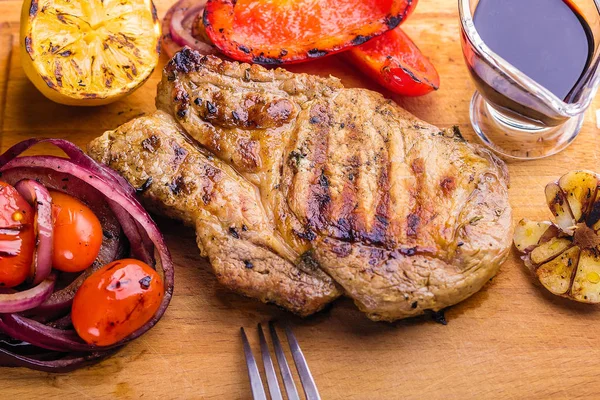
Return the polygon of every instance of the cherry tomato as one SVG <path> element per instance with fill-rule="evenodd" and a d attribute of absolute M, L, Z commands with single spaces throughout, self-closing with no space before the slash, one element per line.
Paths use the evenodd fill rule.
<path fill-rule="evenodd" d="M 77 199 L 61 192 L 51 191 L 50 193 L 53 201 L 52 210 L 54 226 L 54 248 L 52 260 L 53 268 L 67 272 L 77 272 L 85 270 L 94 262 L 99 253 L 103 237 L 101 224 L 95 214 L 85 205 Z"/>
<path fill-rule="evenodd" d="M 107 264 L 86 279 L 74 297 L 71 314 L 74 327 L 80 337 L 88 343 L 100 346 L 106 346 L 116 343 L 136 331 L 149 321 L 157 311 L 164 296 L 164 288 L 163 281 L 156 271 L 146 264 L 140 261 L 132 259 L 123 259 Z"/>
<path fill-rule="evenodd" d="M 15 188 L 4 182 L 0 182 L 0 287 L 14 287 L 24 282 L 31 271 L 35 244 L 35 235 L 33 223 L 34 217 L 34 211 L 27 201 L 19 194 Z"/>

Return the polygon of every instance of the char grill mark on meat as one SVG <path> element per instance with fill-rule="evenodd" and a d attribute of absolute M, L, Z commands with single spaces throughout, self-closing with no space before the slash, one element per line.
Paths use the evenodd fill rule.
<path fill-rule="evenodd" d="M 142 194 L 147 203 L 166 214 L 196 226 L 200 249 L 208 256 L 221 283 L 235 291 L 266 301 L 272 301 L 304 316 L 316 311 L 345 291 L 371 319 L 392 320 L 421 314 L 426 310 L 436 311 L 463 300 L 480 289 L 496 272 L 510 249 L 511 210 L 507 198 L 508 180 L 505 165 L 484 149 L 468 144 L 453 130 L 442 131 L 419 120 L 377 93 L 361 89 L 344 89 L 338 80 L 224 61 L 183 49 L 167 66 L 157 95 L 157 114 L 132 121 L 90 144 L 90 154 L 122 173 L 137 188 L 152 174 L 153 184 Z M 157 181 L 177 182 L 164 166 L 174 157 L 143 151 L 142 141 L 159 137 L 162 149 L 174 140 L 188 153 L 181 168 L 180 192 L 166 191 Z M 235 227 L 238 239 L 230 234 L 229 227 Z M 268 278 L 274 275 L 285 277 L 283 281 Z M 207 167 L 217 171 L 210 179 Z"/>
<path fill-rule="evenodd" d="M 299 256 L 283 241 L 266 218 L 255 188 L 233 169 L 191 143 L 171 116 L 161 112 L 157 112 L 153 115 L 138 118 L 95 140 L 90 146 L 89 151 L 92 156 L 110 165 L 138 187 L 152 177 L 152 184 L 143 191 L 143 199 L 147 207 L 155 211 L 184 222 L 196 228 L 198 245 L 203 255 L 209 258 L 215 274 L 222 284 L 237 292 L 268 302 L 274 302 L 300 315 L 308 315 L 318 311 L 341 294 L 340 288 L 322 271 L 304 271 L 296 266 Z M 161 137 L 160 144 L 153 152 L 144 151 L 144 143 L 154 136 Z"/>

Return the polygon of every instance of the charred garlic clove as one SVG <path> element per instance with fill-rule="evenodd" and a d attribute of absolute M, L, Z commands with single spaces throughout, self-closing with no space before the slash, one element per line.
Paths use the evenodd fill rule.
<path fill-rule="evenodd" d="M 596 192 L 596 188 L 598 185 L 598 180 L 593 172 L 585 171 L 572 171 L 561 177 L 558 184 L 565 194 L 574 219 L 578 222 L 581 222 L 584 214 L 588 211 L 590 206 L 594 200 L 593 196 Z"/>
<path fill-rule="evenodd" d="M 590 227 L 596 232 L 600 231 L 600 190 L 597 191 L 594 202 L 590 206 L 588 213 L 587 212 L 586 224 Z"/>
<path fill-rule="evenodd" d="M 551 183 L 546 186 L 545 191 L 547 203 L 555 217 L 556 223 L 565 233 L 573 234 L 576 222 L 573 217 L 567 200 L 567 196 L 557 183 Z"/>
<path fill-rule="evenodd" d="M 517 249 L 526 254 L 523 258 L 527 266 L 531 268 L 535 275 L 545 288 L 554 294 L 584 303 L 600 303 L 600 180 L 598 175 L 588 171 L 572 171 L 563 176 L 558 182 L 547 184 L 545 191 L 547 203 L 555 217 L 556 225 L 549 222 L 536 222 L 524 219 L 518 225 L 515 230 L 514 242 Z"/>

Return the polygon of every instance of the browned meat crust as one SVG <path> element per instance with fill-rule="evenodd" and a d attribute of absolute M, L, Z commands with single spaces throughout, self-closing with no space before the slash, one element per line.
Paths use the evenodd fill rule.
<path fill-rule="evenodd" d="M 137 118 L 95 140 L 90 146 L 90 155 L 117 170 L 141 191 L 145 204 L 152 210 L 182 221 L 196 228 L 198 245 L 203 255 L 208 256 L 214 272 L 222 284 L 237 292 L 268 302 L 274 302 L 300 315 L 308 315 L 317 311 L 340 295 L 341 291 L 331 278 L 318 269 L 299 269 L 296 255 L 282 239 L 266 216 L 255 187 L 229 166 L 193 144 L 169 115 L 157 111 L 153 116 Z"/>
<path fill-rule="evenodd" d="M 89 144 L 92 156 L 110 165 L 138 186 L 151 176 L 154 180 L 143 197 L 164 213 L 197 226 L 199 245 L 209 257 L 221 282 L 234 290 L 265 301 L 272 301 L 303 315 L 312 313 L 340 294 L 337 283 L 372 320 L 393 320 L 447 307 L 475 293 L 495 274 L 510 248 L 511 209 L 507 197 L 508 174 L 503 163 L 484 149 L 466 143 L 456 131 L 444 131 L 420 121 L 377 93 L 361 89 L 344 89 L 338 80 L 223 61 L 215 57 L 203 57 L 191 50 L 182 50 L 165 68 L 157 99 L 158 114 L 135 120 Z M 247 273 L 241 264 L 267 259 L 260 271 L 297 271 L 306 289 L 301 297 L 292 289 L 299 284 L 286 272 L 286 281 L 265 280 L 263 272 Z M 160 146 L 170 154 L 147 154 L 152 141 L 177 142 L 186 151 L 180 162 L 171 144 Z M 185 143 L 183 130 L 201 146 Z M 227 176 L 222 183 L 209 175 Z M 215 197 L 203 202 L 208 193 Z"/>

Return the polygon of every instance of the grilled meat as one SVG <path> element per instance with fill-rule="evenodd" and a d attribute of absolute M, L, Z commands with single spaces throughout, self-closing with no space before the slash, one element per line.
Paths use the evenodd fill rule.
<path fill-rule="evenodd" d="M 152 116 L 137 118 L 95 140 L 90 146 L 90 155 L 106 163 L 126 177 L 141 192 L 147 206 L 154 211 L 182 221 L 196 228 L 198 245 L 203 256 L 208 256 L 214 272 L 222 284 L 237 292 L 266 301 L 274 302 L 300 315 L 308 315 L 317 311 L 341 294 L 341 290 L 327 274 L 315 267 L 305 268 L 268 219 L 256 188 L 231 167 L 191 142 L 170 115 L 159 111 Z"/>
<path fill-rule="evenodd" d="M 225 61 L 184 49 L 166 65 L 158 92 L 156 114 L 131 121 L 93 141 L 89 147 L 90 155 L 114 168 L 135 185 L 145 188 L 142 197 L 151 208 L 196 227 L 199 247 L 209 259 L 221 283 L 235 291 L 266 301 L 274 302 L 301 315 L 311 314 L 343 293 L 352 298 L 359 308 L 375 320 L 393 320 L 422 314 L 426 310 L 437 311 L 461 301 L 479 290 L 496 272 L 510 250 L 511 211 L 507 194 L 508 179 L 505 165 L 486 150 L 465 142 L 456 130 L 441 130 L 421 121 L 377 93 L 362 89 L 345 89 L 336 78 L 323 78 Z"/>

